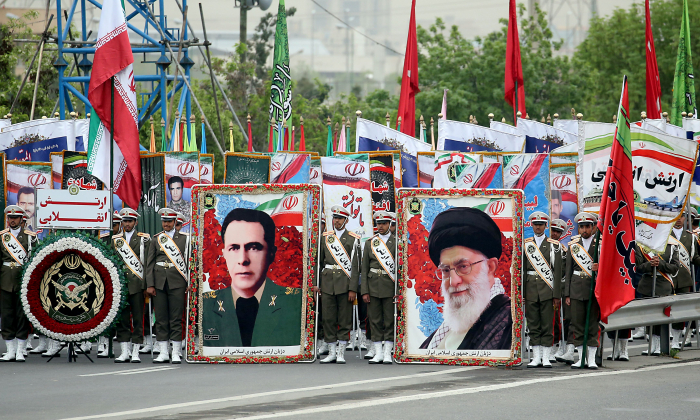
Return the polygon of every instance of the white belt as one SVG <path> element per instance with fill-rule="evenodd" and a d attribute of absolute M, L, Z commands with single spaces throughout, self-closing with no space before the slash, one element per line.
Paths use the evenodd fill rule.
<path fill-rule="evenodd" d="M 374 273 L 377 274 L 389 274 L 384 270 L 380 269 L 376 269 L 370 268 L 369 271 Z"/>
<path fill-rule="evenodd" d="M 590 277 L 587 273 L 580 271 L 573 271 L 573 274 L 582 277 Z"/>
<path fill-rule="evenodd" d="M 13 261 L 14 262 L 3 262 L 3 265 L 6 266 L 13 268 L 17 268 L 21 267 L 21 264 L 18 263 Z"/>
<path fill-rule="evenodd" d="M 526 274 L 529 275 L 540 275 L 535 271 L 527 271 Z"/>
<path fill-rule="evenodd" d="M 327 269 L 340 269 L 342 268 L 338 265 L 334 265 L 326 264 L 325 267 Z"/>
<path fill-rule="evenodd" d="M 169 262 L 156 262 L 156 265 L 166 268 L 166 269 L 171 267 L 175 267 L 175 265 Z"/>

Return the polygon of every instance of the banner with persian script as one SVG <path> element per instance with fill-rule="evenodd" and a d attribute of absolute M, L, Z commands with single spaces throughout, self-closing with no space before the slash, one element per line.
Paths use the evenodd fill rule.
<path fill-rule="evenodd" d="M 35 189 L 52 189 L 51 174 L 51 163 L 8 161 L 6 162 L 7 192 L 7 205 L 19 205 L 28 215 L 27 228 L 34 231 L 36 226 L 35 217 Z"/>
<path fill-rule="evenodd" d="M 351 213 L 346 228 L 358 234 L 365 239 L 373 236 L 372 207 L 372 198 L 370 188 L 370 166 L 368 154 L 356 154 L 354 155 L 338 155 L 334 157 L 321 157 L 321 161 L 323 176 L 323 196 L 324 215 L 327 227 L 332 226 L 331 207 L 337 205 L 344 207 Z"/>
<path fill-rule="evenodd" d="M 547 153 L 562 146 L 569 144 L 577 144 L 577 133 L 568 132 L 543 123 L 531 120 L 519 118 L 518 120 L 517 129 L 526 136 L 526 140 L 525 153 Z"/>
<path fill-rule="evenodd" d="M 61 189 L 67 189 L 73 185 L 77 186 L 81 190 L 103 190 L 104 184 L 98 178 L 92 175 L 87 172 L 87 154 L 84 152 L 77 152 L 63 151 L 61 182 Z"/>
<path fill-rule="evenodd" d="M 139 230 L 152 235 L 162 231 L 162 225 L 158 211 L 162 208 L 166 207 L 166 181 L 164 168 L 165 166 L 165 155 L 161 153 L 159 154 L 149 154 L 140 156 L 142 176 L 142 195 L 137 212 L 140 214 L 139 223 Z"/>
<path fill-rule="evenodd" d="M 395 212 L 395 191 L 393 161 L 393 155 L 390 153 L 370 153 L 370 181 L 371 179 L 370 189 L 372 197 L 372 203 L 373 211 L 386 211 Z"/>
<path fill-rule="evenodd" d="M 87 139 L 88 127 L 84 120 L 35 120 L 30 122 L 14 125 L 4 128 L 0 134 L 0 150 L 5 152 L 8 160 L 43 162 L 50 162 L 50 152 L 60 152 L 64 150 L 73 151 L 85 151 L 84 139 Z"/>

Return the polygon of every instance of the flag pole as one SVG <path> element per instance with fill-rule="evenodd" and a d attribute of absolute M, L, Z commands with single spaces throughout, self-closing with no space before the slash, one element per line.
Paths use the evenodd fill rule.
<path fill-rule="evenodd" d="M 110 79 L 111 84 L 110 89 L 110 99 L 111 103 L 110 110 L 110 164 L 110 171 L 109 182 L 110 188 L 109 192 L 110 198 L 109 233 L 110 244 L 113 238 L 113 218 L 114 208 L 113 197 L 114 193 L 113 184 L 113 156 L 114 134 L 114 89 L 115 91 L 114 74 Z M 113 347 L 113 338 L 111 333 L 108 342 L 108 358 L 114 358 Z"/>
<path fill-rule="evenodd" d="M 514 116 L 514 126 L 517 126 L 517 122 L 518 104 L 518 83 L 516 79 L 515 84 L 515 97 Z"/>
<path fill-rule="evenodd" d="M 580 369 L 584 369 L 587 361 L 587 352 L 588 347 L 587 343 L 589 334 L 590 315 L 592 304 L 592 300 L 594 295 L 594 291 L 595 283 L 597 275 L 597 270 L 592 273 L 593 274 L 590 288 L 589 293 L 589 297 L 587 307 L 586 318 L 584 330 L 584 336 L 582 349 L 580 357 L 581 362 L 580 365 Z M 597 251 L 599 250 L 600 244 L 600 231 L 596 229 L 595 241 L 598 247 Z M 598 252 L 595 252 L 594 259 L 595 263 L 599 262 L 598 261 Z"/>

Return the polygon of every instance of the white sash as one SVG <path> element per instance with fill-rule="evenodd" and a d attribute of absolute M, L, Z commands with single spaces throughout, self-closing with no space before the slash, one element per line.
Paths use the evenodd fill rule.
<path fill-rule="evenodd" d="M 395 262 L 388 248 L 384 242 L 379 236 L 376 236 L 371 239 L 371 248 L 374 255 L 393 281 L 395 281 Z"/>
<path fill-rule="evenodd" d="M 533 268 L 535 269 L 538 274 L 551 289 L 553 289 L 553 285 L 554 279 L 552 270 L 542 254 L 539 248 L 534 241 L 525 242 L 525 254 Z M 549 247 L 552 247 L 551 243 Z"/>
<path fill-rule="evenodd" d="M 117 252 L 130 271 L 140 279 L 143 279 L 144 269 L 143 264 L 128 243 L 125 237 L 117 237 L 113 239 L 114 245 Z"/>
<path fill-rule="evenodd" d="M 325 241 L 327 248 L 330 252 L 333 258 L 336 262 L 341 268 L 348 277 L 351 277 L 352 263 L 351 259 L 348 255 L 347 252 L 342 243 L 335 233 L 331 233 L 325 237 Z"/>
<path fill-rule="evenodd" d="M 179 249 L 173 239 L 166 233 L 162 233 L 158 238 L 158 243 L 161 249 L 166 255 L 170 260 L 175 267 L 186 280 L 188 280 L 187 267 L 185 262 Z"/>
<path fill-rule="evenodd" d="M 570 244 L 569 251 L 571 253 L 574 260 L 581 269 L 590 277 L 592 277 L 592 266 L 593 262 L 591 257 L 580 242 L 574 244 Z"/>
<path fill-rule="evenodd" d="M 2 241 L 3 245 L 8 252 L 12 257 L 19 265 L 24 264 L 27 254 L 26 250 L 14 235 L 9 231 L 2 235 Z"/>
<path fill-rule="evenodd" d="M 690 271 L 690 256 L 687 250 L 680 240 L 676 238 L 672 233 L 669 237 L 669 242 L 673 245 L 677 246 L 679 256 L 679 260 L 686 270 Z"/>

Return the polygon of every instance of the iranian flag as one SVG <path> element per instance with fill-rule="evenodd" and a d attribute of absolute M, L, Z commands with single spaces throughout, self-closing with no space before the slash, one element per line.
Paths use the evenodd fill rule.
<path fill-rule="evenodd" d="M 304 193 L 287 193 L 281 198 L 268 201 L 261 204 L 255 209 L 268 213 L 271 217 L 277 226 L 303 226 L 304 197 Z"/>
<path fill-rule="evenodd" d="M 88 151 L 88 172 L 103 181 L 105 185 L 110 186 L 110 150 L 112 119 L 111 99 L 112 91 L 112 79 L 114 86 L 114 106 L 113 191 L 131 208 L 138 208 L 142 192 L 136 90 L 133 69 L 133 56 L 131 50 L 124 11 L 120 0 L 104 0 L 102 10 L 88 94 L 88 98 L 93 109 L 90 120 Z"/>
<path fill-rule="evenodd" d="M 632 174 L 632 158 L 627 77 L 624 76 L 621 96 L 611 154 L 605 178 L 598 227 L 600 234 L 601 246 L 598 275 L 594 292 L 600 307 L 601 320 L 607 323 L 607 317 L 635 298 L 635 291 L 631 279 L 635 269 L 635 243 L 634 194 Z"/>

